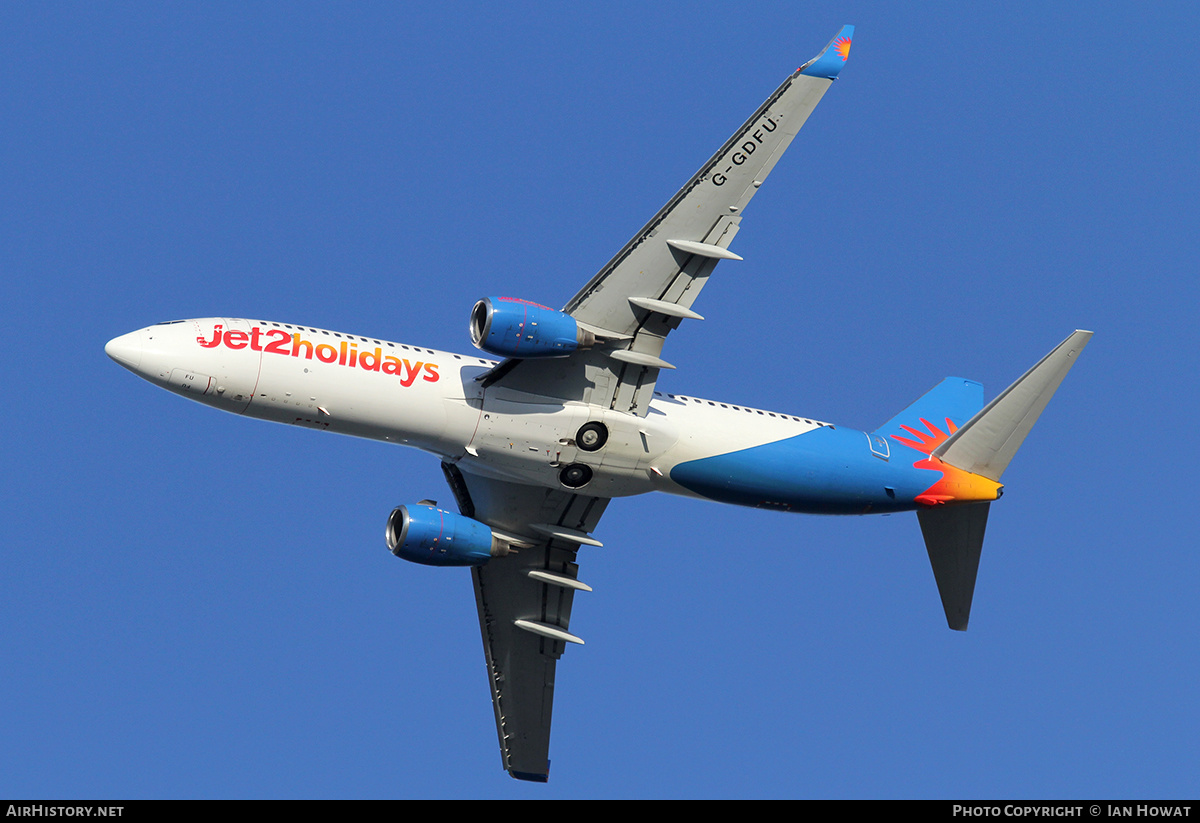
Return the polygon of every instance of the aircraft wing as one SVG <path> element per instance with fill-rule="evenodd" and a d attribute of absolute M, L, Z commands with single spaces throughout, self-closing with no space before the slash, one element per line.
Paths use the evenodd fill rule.
<path fill-rule="evenodd" d="M 595 527 L 609 500 L 564 491 L 527 486 L 467 473 L 446 462 L 442 465 L 462 513 L 517 541 L 514 552 L 472 569 L 473 581 L 504 769 L 517 779 L 545 782 L 548 778 L 550 733 L 556 664 L 567 644 L 584 642 L 568 632 L 574 592 L 591 589 L 577 580 L 576 552 L 581 543 L 600 545 L 588 535 Z"/>
<path fill-rule="evenodd" d="M 697 173 L 562 309 L 596 337 L 596 346 L 549 359 L 508 359 L 479 377 L 485 397 L 494 387 L 643 416 L 648 412 L 659 370 L 673 367 L 660 358 L 666 335 L 686 319 L 702 319 L 691 307 L 720 259 L 742 259 L 729 250 L 745 208 L 835 78 L 848 56 L 854 28 L 846 25 L 819 55 L 792 73 Z M 546 781 L 549 769 L 548 752 L 556 663 L 568 643 L 584 642 L 568 631 L 574 592 L 589 589 L 577 581 L 576 555 L 580 545 L 599 545 L 590 537 L 609 500 L 558 489 L 534 487 L 463 470 L 456 464 L 442 463 L 463 515 L 485 523 L 518 549 L 473 569 L 472 574 L 504 768 L 519 779 Z"/>
<path fill-rule="evenodd" d="M 702 319 L 691 307 L 720 259 L 741 260 L 728 249 L 741 224 L 742 212 L 834 80 L 848 57 L 854 26 L 845 26 L 820 54 L 796 70 L 666 204 L 563 308 L 601 341 L 594 348 L 577 351 L 564 359 L 507 359 L 482 379 L 486 387 L 492 384 L 645 416 L 660 369 L 674 367 L 660 358 L 666 335 L 686 319 Z"/>

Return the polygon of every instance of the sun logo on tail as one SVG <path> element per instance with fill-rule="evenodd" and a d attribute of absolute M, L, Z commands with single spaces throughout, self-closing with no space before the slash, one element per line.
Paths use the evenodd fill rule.
<path fill-rule="evenodd" d="M 844 62 L 848 60 L 851 44 L 851 38 L 841 37 L 836 40 L 834 44 L 834 48 L 841 57 Z"/>
<path fill-rule="evenodd" d="M 927 427 L 928 433 L 920 431 L 906 425 L 900 427 L 917 438 L 917 441 L 911 440 L 894 435 L 892 437 L 899 442 L 928 455 L 949 438 L 957 429 L 954 423 L 948 418 L 944 420 L 949 431 L 943 432 L 933 424 L 921 417 L 920 422 Z"/>
<path fill-rule="evenodd" d="M 931 507 L 952 502 L 975 502 L 996 500 L 999 496 L 1002 485 L 985 477 L 963 470 L 944 462 L 931 454 L 957 431 L 957 427 L 949 418 L 945 418 L 947 431 L 943 431 L 922 417 L 919 421 L 927 428 L 926 432 L 901 424 L 902 429 L 914 436 L 915 440 L 893 435 L 894 440 L 928 456 L 913 463 L 914 468 L 942 472 L 942 477 L 914 499 L 918 504 Z"/>

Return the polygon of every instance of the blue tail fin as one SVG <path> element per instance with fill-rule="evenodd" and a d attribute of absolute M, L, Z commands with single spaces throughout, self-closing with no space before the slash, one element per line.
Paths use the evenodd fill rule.
<path fill-rule="evenodd" d="M 966 630 L 989 508 L 989 503 L 961 506 L 946 506 L 919 511 L 918 516 L 949 626 L 956 630 Z M 871 438 L 889 441 L 896 437 L 903 443 L 912 444 L 914 438 L 924 440 L 936 433 L 939 438 L 945 439 L 972 419 L 983 406 L 983 387 L 978 381 L 948 377 L 874 432 Z"/>
<path fill-rule="evenodd" d="M 982 410 L 982 386 L 977 382 L 949 377 L 878 430 L 872 437 L 881 439 L 907 432 L 930 446 L 937 441 L 926 436 L 921 421 L 929 421 L 945 440 L 930 453 L 930 460 L 947 472 L 955 471 L 997 483 L 1012 457 L 1093 333 L 1077 330 Z M 972 502 L 965 505 L 935 505 L 917 512 L 949 627 L 961 631 L 967 628 L 990 502 Z M 954 426 L 944 425 L 947 418 Z"/>
<path fill-rule="evenodd" d="M 983 387 L 979 382 L 958 377 L 948 377 L 924 395 L 875 431 L 875 435 L 887 438 L 892 436 L 911 437 L 911 432 L 904 430 L 901 426 L 924 429 L 920 422 L 923 418 L 941 429 L 945 429 L 945 419 L 951 420 L 956 428 L 960 428 L 983 407 Z"/>

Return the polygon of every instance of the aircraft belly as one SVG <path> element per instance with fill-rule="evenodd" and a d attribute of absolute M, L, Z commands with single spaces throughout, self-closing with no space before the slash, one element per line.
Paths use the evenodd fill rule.
<path fill-rule="evenodd" d="M 585 465 L 593 475 L 584 487 L 571 487 L 581 493 L 601 497 L 629 496 L 655 490 L 659 486 L 652 477 L 651 463 L 677 439 L 673 427 L 660 417 L 650 420 L 575 403 L 517 402 L 515 392 L 504 399 L 489 394 L 484 403 L 478 426 L 462 461 L 464 466 L 481 475 L 549 488 L 567 490 L 560 480 L 560 473 L 569 465 Z M 576 435 L 585 423 L 603 423 L 608 433 L 607 443 L 595 451 L 586 451 L 576 444 Z"/>
<path fill-rule="evenodd" d="M 576 452 L 573 442 L 574 434 L 586 418 L 586 408 L 579 404 L 527 402 L 515 402 L 489 396 L 484 399 L 477 430 L 469 443 L 469 450 L 498 462 L 511 464 L 530 463 L 549 466 L 573 460 Z"/>

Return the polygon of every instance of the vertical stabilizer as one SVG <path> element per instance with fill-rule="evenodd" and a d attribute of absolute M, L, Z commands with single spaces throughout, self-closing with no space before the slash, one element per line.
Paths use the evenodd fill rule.
<path fill-rule="evenodd" d="M 876 430 L 874 434 L 884 437 L 912 438 L 912 427 L 920 426 L 922 420 L 935 421 L 935 425 L 945 428 L 944 420 L 949 420 L 959 427 L 964 425 L 983 407 L 984 389 L 979 382 L 956 377 L 948 377 Z"/>
<path fill-rule="evenodd" d="M 964 632 L 967 628 L 990 503 L 985 503 L 943 507 L 919 511 L 918 517 L 949 627 Z"/>
<path fill-rule="evenodd" d="M 934 450 L 931 455 L 950 467 L 997 482 L 1052 396 L 1092 336 L 1092 332 L 1077 330 Z M 949 626 L 959 632 L 967 629 L 990 502 L 942 505 L 918 511 L 918 517 Z"/>
<path fill-rule="evenodd" d="M 1092 336 L 1093 332 L 1077 330 L 972 418 L 942 445 L 933 452 L 934 456 L 957 468 L 998 481 L 1017 450 L 1081 352 Z"/>

